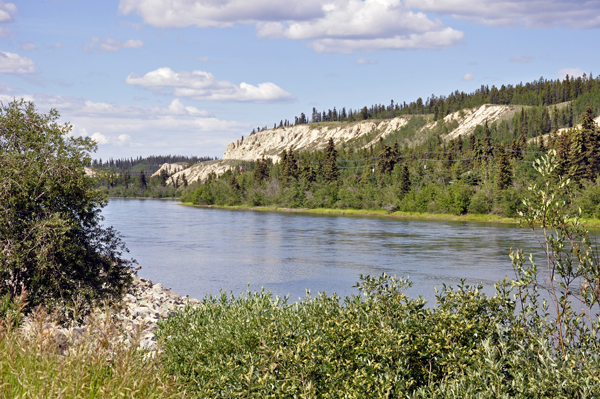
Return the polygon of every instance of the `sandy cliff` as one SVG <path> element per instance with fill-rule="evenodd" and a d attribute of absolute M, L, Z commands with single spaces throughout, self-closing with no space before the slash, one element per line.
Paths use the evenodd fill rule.
<path fill-rule="evenodd" d="M 166 171 L 169 176 L 170 176 L 180 171 L 184 170 L 186 166 L 185 163 L 165 163 L 159 168 L 160 169 L 153 174 L 152 173 L 152 177 L 157 176 L 159 176 L 162 171 Z"/>

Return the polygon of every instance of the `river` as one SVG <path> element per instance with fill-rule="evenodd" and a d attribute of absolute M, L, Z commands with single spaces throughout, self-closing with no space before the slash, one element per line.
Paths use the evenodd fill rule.
<path fill-rule="evenodd" d="M 483 283 L 488 294 L 494 293 L 493 284 L 506 276 L 514 276 L 508 254 L 511 247 L 540 253 L 530 230 L 502 224 L 421 220 L 397 218 L 322 215 L 186 207 L 169 200 L 111 199 L 103 213 L 105 225 L 113 225 L 123 236 L 132 256 L 142 267 L 138 275 L 170 288 L 180 294 L 201 299 L 207 293 L 218 294 L 221 289 L 237 294 L 248 289 L 257 290 L 263 287 L 280 296 L 290 295 L 292 301 L 304 296 L 308 288 L 314 296 L 319 290 L 343 296 L 358 292 L 353 286 L 359 279 L 359 274 L 408 276 L 414 284 L 407 292 L 411 297 L 422 296 L 430 302 L 435 298 L 434 286 L 456 285 L 464 278 L 468 284 Z"/>

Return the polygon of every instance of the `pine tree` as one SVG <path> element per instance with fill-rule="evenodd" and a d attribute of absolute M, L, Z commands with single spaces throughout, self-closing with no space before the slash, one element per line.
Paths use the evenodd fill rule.
<path fill-rule="evenodd" d="M 312 167 L 309 160 L 306 158 L 304 158 L 301 163 L 300 172 L 300 178 L 309 184 L 313 183 L 316 180 L 316 176 L 315 172 Z"/>
<path fill-rule="evenodd" d="M 129 187 L 129 180 L 130 176 L 128 171 L 126 170 L 123 175 L 123 182 L 126 189 Z"/>
<path fill-rule="evenodd" d="M 581 117 L 582 130 L 586 143 L 586 152 L 587 164 L 586 177 L 593 180 L 600 171 L 600 133 L 597 126 L 593 120 L 594 116 L 593 109 L 588 107 Z"/>
<path fill-rule="evenodd" d="M 139 176 L 139 184 L 141 189 L 144 190 L 147 188 L 147 183 L 146 178 L 144 172 L 144 170 L 142 169 Z"/>
<path fill-rule="evenodd" d="M 500 147 L 497 152 L 496 165 L 497 173 L 496 180 L 496 184 L 499 190 L 504 190 L 509 187 L 512 182 L 512 174 L 510 166 L 506 152 L 504 147 Z"/>
<path fill-rule="evenodd" d="M 165 169 L 162 169 L 160 173 L 160 182 L 161 186 L 165 187 L 167 183 L 167 178 L 168 180 L 169 176 Z"/>
<path fill-rule="evenodd" d="M 577 181 L 578 181 L 587 176 L 587 151 L 584 133 L 582 129 L 574 129 L 571 134 L 571 142 L 569 150 L 569 161 L 570 167 L 568 172 L 570 177 Z"/>
<path fill-rule="evenodd" d="M 402 196 L 406 195 L 411 189 L 410 173 L 407 165 L 406 162 L 403 166 L 400 178 L 400 191 Z"/>
<path fill-rule="evenodd" d="M 254 177 L 255 181 L 259 183 L 267 179 L 268 177 L 268 166 L 263 154 L 262 159 L 258 159 L 255 161 L 254 168 Z"/>
<path fill-rule="evenodd" d="M 339 176 L 339 171 L 337 163 L 337 151 L 335 148 L 334 142 L 331 137 L 325 150 L 325 154 L 324 177 L 326 181 L 330 182 L 334 182 L 338 180 Z"/>
<path fill-rule="evenodd" d="M 186 187 L 188 186 L 188 181 L 185 173 L 183 173 L 182 177 L 182 181 L 185 188 Z"/>

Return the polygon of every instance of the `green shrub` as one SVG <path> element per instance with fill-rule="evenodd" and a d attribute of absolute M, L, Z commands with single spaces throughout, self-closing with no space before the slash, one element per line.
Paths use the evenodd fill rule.
<path fill-rule="evenodd" d="M 513 313 L 513 302 L 502 296 L 488 297 L 477 287 L 460 286 L 457 291 L 446 287 L 438 296 L 438 307 L 429 310 L 422 299 L 410 300 L 403 292 L 410 283 L 383 275 L 379 280 L 366 276 L 358 287 L 364 295 L 341 298 L 323 294 L 292 304 L 267 292 L 246 293 L 237 298 L 224 293 L 219 297 L 206 297 L 197 310 L 189 309 L 161 324 L 158 333 L 164 351 L 162 357 L 165 367 L 200 397 L 356 397 L 403 397 L 420 388 L 461 373 L 479 356 L 480 343 L 487 339 L 496 339 L 496 325 L 504 323 Z"/>
<path fill-rule="evenodd" d="M 94 181 L 85 175 L 84 166 L 91 164 L 89 152 L 96 149 L 90 138 L 70 137 L 71 125 L 58 125 L 59 113 L 52 109 L 49 114 L 38 114 L 32 102 L 14 101 L 0 108 L 0 217 L 0 296 L 8 295 L 14 299 L 25 289 L 28 293 L 28 300 L 31 307 L 41 304 L 57 303 L 63 305 L 77 301 L 82 307 L 89 307 L 94 300 L 118 300 L 132 280 L 130 270 L 131 262 L 121 257 L 127 250 L 114 229 L 102 227 L 100 209 L 107 203 L 103 194 L 93 188 Z"/>

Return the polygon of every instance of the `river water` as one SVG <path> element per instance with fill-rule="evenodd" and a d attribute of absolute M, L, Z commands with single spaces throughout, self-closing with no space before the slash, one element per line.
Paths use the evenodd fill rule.
<path fill-rule="evenodd" d="M 111 199 L 103 214 L 106 225 L 112 225 L 121 232 L 133 258 L 143 267 L 137 275 L 164 285 L 180 294 L 201 299 L 207 293 L 218 294 L 221 289 L 237 294 L 248 289 L 259 290 L 261 286 L 280 296 L 290 295 L 292 301 L 304 296 L 308 288 L 314 296 L 319 290 L 343 296 L 358 292 L 353 287 L 360 274 L 379 275 L 383 273 L 409 277 L 414 284 L 407 292 L 411 297 L 421 296 L 430 301 L 435 301 L 434 286 L 456 285 L 464 278 L 468 284 L 483 283 L 488 294 L 494 293 L 493 284 L 506 276 L 514 277 L 508 254 L 511 247 L 539 254 L 539 247 L 529 230 L 507 225 L 469 222 L 454 222 L 371 217 L 331 216 L 239 210 L 196 208 L 179 205 L 177 201 L 158 200 Z"/>

